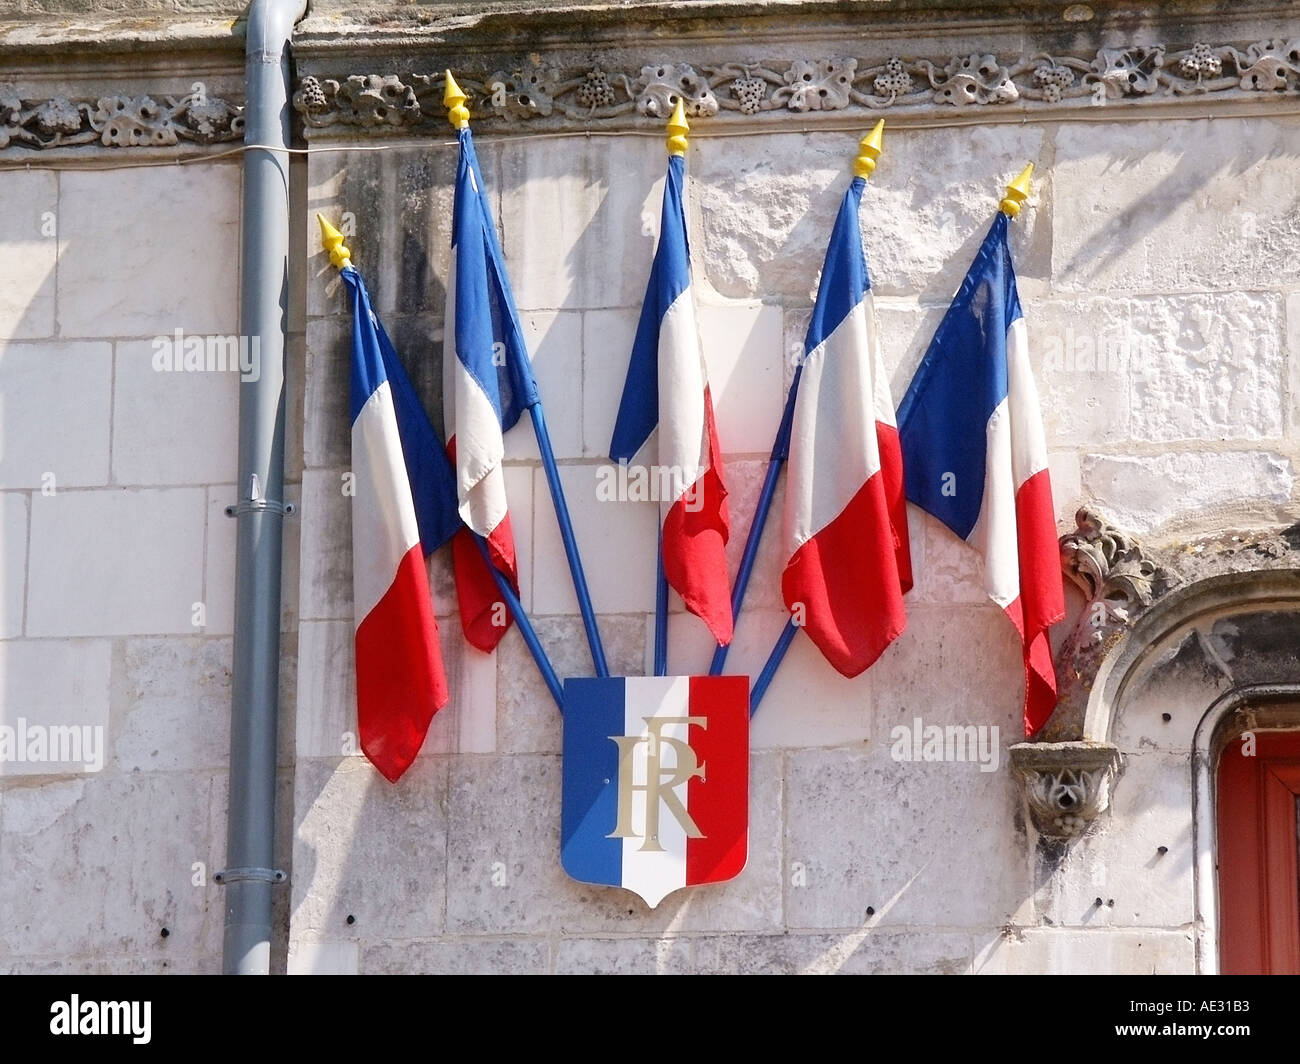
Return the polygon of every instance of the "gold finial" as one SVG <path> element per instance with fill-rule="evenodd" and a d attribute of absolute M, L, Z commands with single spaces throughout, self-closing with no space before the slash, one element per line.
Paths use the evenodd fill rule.
<path fill-rule="evenodd" d="M 882 117 L 870 132 L 862 138 L 859 147 L 859 153 L 854 162 L 854 170 L 855 176 L 865 179 L 870 177 L 876 167 L 876 162 L 882 151 L 884 120 Z"/>
<path fill-rule="evenodd" d="M 331 262 L 336 268 L 341 269 L 351 266 L 350 251 L 343 243 L 343 236 L 341 232 L 329 223 L 323 215 L 318 213 L 318 220 L 320 224 L 322 235 L 322 243 L 329 253 Z"/>
<path fill-rule="evenodd" d="M 455 80 L 450 70 L 445 70 L 445 77 L 444 106 L 448 108 L 450 124 L 456 129 L 461 130 L 467 128 L 469 123 L 470 114 L 469 109 L 463 105 L 468 98 Z"/>
<path fill-rule="evenodd" d="M 1030 194 L 1030 182 L 1034 167 L 1030 162 L 1012 183 L 1007 186 L 1005 197 L 1000 201 L 999 208 L 1011 218 L 1015 218 Z"/>
<path fill-rule="evenodd" d="M 679 96 L 673 113 L 667 125 L 667 148 L 669 156 L 685 156 L 688 144 L 686 135 L 689 131 L 689 126 L 686 119 L 682 100 Z"/>

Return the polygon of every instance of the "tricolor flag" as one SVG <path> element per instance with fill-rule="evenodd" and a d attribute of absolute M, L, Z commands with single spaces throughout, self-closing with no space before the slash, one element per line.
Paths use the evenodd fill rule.
<path fill-rule="evenodd" d="M 729 535 L 729 514 L 712 401 L 696 326 L 683 200 L 684 158 L 678 154 L 670 156 L 664 191 L 659 239 L 643 304 L 611 444 L 611 459 L 629 463 L 658 427 L 657 468 L 653 483 L 669 485 L 661 501 L 663 567 L 668 584 L 678 592 L 687 608 L 703 620 L 718 643 L 725 645 L 732 639 L 733 625 L 726 548 Z"/>
<path fill-rule="evenodd" d="M 351 409 L 353 577 L 358 727 L 362 751 L 385 777 L 395 783 L 416 758 L 434 713 L 448 702 L 448 691 L 424 558 L 459 528 L 449 470 L 427 418 L 387 336 L 374 315 L 361 277 L 350 265 L 340 271 L 352 301 Z"/>
<path fill-rule="evenodd" d="M 1025 734 L 1033 736 L 1047 720 L 1056 704 L 1056 681 L 1047 630 L 1064 616 L 1063 589 L 1046 447 L 1036 386 L 1029 361 L 1026 325 L 1020 305 L 1008 241 L 1008 217 L 1000 211 L 937 331 L 898 411 L 908 498 L 940 520 L 983 555 L 985 589 L 1020 632 L 1026 677 Z"/>
<path fill-rule="evenodd" d="M 902 597 L 912 583 L 901 452 L 889 388 L 879 350 L 868 271 L 857 218 L 865 181 L 857 176 L 843 198 L 826 255 L 802 359 L 792 384 L 793 406 L 779 435 L 774 459 L 788 446 L 785 520 L 789 559 L 781 579 L 784 601 L 830 664 L 846 677 L 856 676 L 870 666 L 907 625 Z"/>
<path fill-rule="evenodd" d="M 694 677 L 572 678 L 565 681 L 562 808 L 562 863 L 568 875 L 582 882 L 623 887 L 637 893 L 653 909 L 668 893 L 686 886 L 726 881 L 740 873 L 747 861 L 749 726 L 748 678 L 736 676 Z"/>
<path fill-rule="evenodd" d="M 467 528 L 485 538 L 492 562 L 518 591 L 517 563 L 504 482 L 504 433 L 515 426 L 524 410 L 538 401 L 537 388 L 478 166 L 471 131 L 459 130 L 460 154 L 455 188 L 451 266 L 448 280 L 444 336 L 444 410 L 447 445 L 455 467 L 460 514 Z M 469 533 L 463 532 L 453 541 L 454 563 L 463 630 L 469 642 L 481 650 L 492 651 L 508 629 L 509 615 Z"/>

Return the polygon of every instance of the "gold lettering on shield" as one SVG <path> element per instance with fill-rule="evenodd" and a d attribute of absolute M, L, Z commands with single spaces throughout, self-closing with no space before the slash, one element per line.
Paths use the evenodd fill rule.
<path fill-rule="evenodd" d="M 706 779 L 705 766 L 699 763 L 695 752 L 687 742 L 662 735 L 662 729 L 669 724 L 685 724 L 707 728 L 706 717 L 643 717 L 649 733 L 643 736 L 609 736 L 619 747 L 619 773 L 616 828 L 607 838 L 644 838 L 640 851 L 663 852 L 658 837 L 661 805 L 666 806 L 690 839 L 704 836 L 673 789 L 695 777 Z M 633 799 L 635 791 L 644 791 L 646 796 L 644 830 L 638 833 L 633 824 Z M 646 783 L 635 783 L 633 771 L 638 745 L 645 744 Z M 675 764 L 663 765 L 662 754 L 665 746 L 671 747 L 675 754 Z"/>

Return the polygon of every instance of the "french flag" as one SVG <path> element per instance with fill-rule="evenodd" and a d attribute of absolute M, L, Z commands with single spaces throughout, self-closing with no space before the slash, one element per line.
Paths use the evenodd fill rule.
<path fill-rule="evenodd" d="M 1063 588 L 1047 454 L 1037 391 L 1029 361 L 1026 325 L 1019 300 L 1008 240 L 1008 216 L 999 213 L 919 366 L 898 412 L 908 499 L 932 514 L 979 551 L 983 559 L 985 587 L 991 599 L 1004 610 L 1020 634 L 1026 679 L 1025 735 L 1034 736 L 1052 714 L 1058 696 L 1047 629 L 1064 617 Z"/>
<path fill-rule="evenodd" d="M 912 585 L 902 458 L 888 383 L 879 351 L 868 270 L 857 219 L 865 180 L 855 177 L 843 199 L 825 258 L 802 361 L 796 371 L 774 459 L 788 456 L 785 520 L 789 559 L 782 576 L 783 599 L 831 666 L 849 678 L 866 670 L 907 626 L 902 596 Z"/>
<path fill-rule="evenodd" d="M 611 443 L 611 460 L 630 462 L 658 427 L 656 484 L 667 484 L 666 499 L 661 494 L 663 567 L 668 584 L 679 593 L 687 609 L 703 620 L 719 645 L 728 645 L 734 631 L 725 545 L 729 537 L 729 514 L 713 406 L 696 326 L 683 199 L 684 157 L 670 156 L 663 198 L 660 232 Z"/>
<path fill-rule="evenodd" d="M 455 467 L 460 514 L 468 529 L 453 540 L 453 558 L 463 630 L 468 641 L 482 651 L 492 651 L 508 629 L 509 614 L 470 534 L 483 537 L 493 564 L 518 592 L 517 562 L 504 481 L 504 433 L 514 427 L 525 409 L 539 400 L 536 385 L 486 196 L 470 130 L 459 131 L 460 152 L 454 197 L 451 268 L 448 277 L 444 337 L 444 414 L 448 450 Z"/>
<path fill-rule="evenodd" d="M 447 703 L 449 696 L 424 557 L 452 535 L 459 524 L 450 493 L 450 471 L 440 458 L 435 435 L 388 339 L 374 315 L 361 277 L 350 265 L 340 271 L 352 301 L 353 325 L 350 391 L 351 413 L 353 577 L 358 728 L 362 752 L 389 781 L 396 782 L 416 758 L 435 712 Z"/>

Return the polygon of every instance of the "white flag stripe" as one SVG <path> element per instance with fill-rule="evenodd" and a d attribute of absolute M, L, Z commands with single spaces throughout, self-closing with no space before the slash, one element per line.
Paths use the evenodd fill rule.
<path fill-rule="evenodd" d="M 879 424 L 897 428 L 896 416 L 888 377 L 883 360 L 872 292 L 869 288 L 864 296 L 864 309 L 867 329 L 868 347 L 872 354 L 871 368 L 873 384 L 874 403 L 873 407 L 875 419 Z"/>
<path fill-rule="evenodd" d="M 1011 424 L 1012 460 L 1017 490 L 1034 475 L 1048 467 L 1048 458 L 1038 394 L 1030 363 L 1026 321 L 1021 317 L 1012 322 L 1007 333 L 1008 385 Z"/>
<path fill-rule="evenodd" d="M 392 584 L 402 559 L 420 539 L 400 442 L 390 384 L 386 379 L 371 395 L 352 424 L 351 439 L 355 494 L 352 498 L 354 623 L 358 623 L 370 613 Z"/>
<path fill-rule="evenodd" d="M 673 491 L 660 507 L 665 511 L 697 481 L 708 465 L 707 432 L 705 417 L 704 391 L 707 384 L 694 311 L 692 288 L 688 285 L 666 311 L 660 323 L 658 347 L 658 380 L 660 421 L 658 427 L 658 459 L 661 467 L 660 476 L 670 478 Z"/>
<path fill-rule="evenodd" d="M 1011 426 L 1008 402 L 1005 397 L 991 416 L 986 429 L 986 461 L 981 510 L 968 539 L 983 559 L 985 588 L 991 599 L 1003 609 L 1020 595 L 1015 502 L 1016 485 L 1013 481 Z M 956 491 L 963 491 L 963 485 L 956 484 Z"/>
<path fill-rule="evenodd" d="M 841 514 L 870 477 L 880 472 L 881 464 L 873 409 L 876 400 L 871 371 L 874 362 L 870 308 L 864 301 L 855 306 L 831 334 L 807 356 L 802 369 L 791 435 L 786 510 L 786 538 L 790 555 Z"/>
<path fill-rule="evenodd" d="M 663 852 L 643 849 L 647 839 L 641 836 L 623 839 L 622 880 L 624 886 L 638 894 L 653 908 L 668 894 L 686 885 L 686 835 L 684 827 L 661 799 L 658 811 L 658 842 Z M 646 718 L 655 716 L 684 717 L 689 714 L 689 677 L 653 677 L 649 678 L 629 678 L 625 683 L 625 736 L 647 735 Z M 646 790 L 633 790 L 632 825 L 648 835 Z M 647 783 L 648 743 L 639 743 L 633 762 L 633 784 L 643 786 Z M 664 725 L 659 734 L 664 739 L 689 740 L 688 724 Z M 665 771 L 676 767 L 676 751 L 665 741 L 656 759 Z M 687 784 L 683 783 L 672 789 L 682 808 L 687 808 Z"/>

